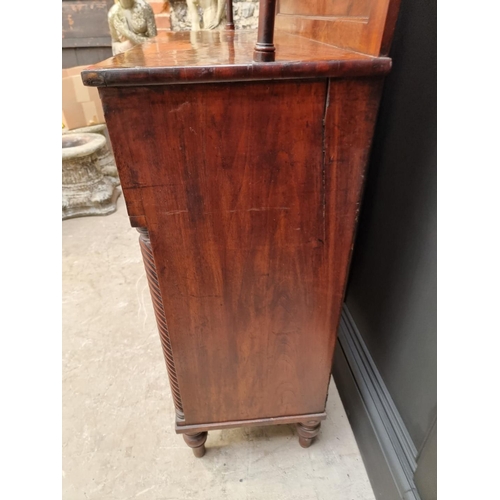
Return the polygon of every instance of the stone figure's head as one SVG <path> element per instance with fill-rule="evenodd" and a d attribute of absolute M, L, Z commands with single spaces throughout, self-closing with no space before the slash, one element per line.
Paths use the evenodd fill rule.
<path fill-rule="evenodd" d="M 119 0 L 120 5 L 125 9 L 129 9 L 133 7 L 135 2 L 135 0 Z"/>

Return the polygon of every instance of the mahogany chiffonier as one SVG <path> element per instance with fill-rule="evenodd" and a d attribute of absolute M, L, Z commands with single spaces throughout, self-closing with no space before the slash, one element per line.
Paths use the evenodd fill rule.
<path fill-rule="evenodd" d="M 234 30 L 161 33 L 154 39 L 82 72 L 85 85 L 98 86 L 131 224 L 137 228 L 176 410 L 176 429 L 198 457 L 204 454 L 207 431 L 240 426 L 297 423 L 300 445 L 309 447 L 326 415 L 325 408 L 336 336 L 371 140 L 384 77 L 392 66 L 387 54 L 398 10 L 398 0 L 284 0 L 260 2 L 259 31 Z"/>

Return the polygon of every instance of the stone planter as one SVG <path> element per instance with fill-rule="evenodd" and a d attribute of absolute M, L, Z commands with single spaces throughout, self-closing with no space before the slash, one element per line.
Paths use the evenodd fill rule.
<path fill-rule="evenodd" d="M 104 175 L 101 168 L 100 152 L 106 145 L 106 140 L 103 135 L 91 133 L 72 133 L 62 135 L 62 220 L 74 217 L 92 215 L 106 215 L 116 211 L 116 201 L 120 193 L 117 187 L 117 182 L 116 178 Z"/>
<path fill-rule="evenodd" d="M 109 148 L 106 133 L 106 124 L 98 124 L 92 126 L 84 127 L 71 130 L 63 130 L 62 134 L 71 134 L 92 133 L 99 134 L 106 138 L 106 141 L 103 148 L 100 149 L 97 153 L 99 162 L 103 175 L 112 177 L 116 179 L 118 186 L 119 182 L 119 177 L 114 158 Z"/>

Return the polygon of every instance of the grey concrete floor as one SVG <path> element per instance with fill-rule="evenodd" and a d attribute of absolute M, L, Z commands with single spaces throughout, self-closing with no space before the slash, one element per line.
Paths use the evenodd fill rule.
<path fill-rule="evenodd" d="M 118 211 L 110 216 L 73 219 L 63 223 L 63 500 L 122 500 L 139 498 L 143 500 L 307 500 L 311 499 L 373 500 L 374 496 L 354 438 L 333 381 L 331 382 L 327 408 L 328 415 L 314 444 L 308 449 L 300 448 L 294 426 L 288 425 L 214 431 L 209 433 L 205 458 L 197 459 L 174 431 L 174 411 L 138 242 L 138 233 L 129 226 L 123 197 L 119 197 Z"/>

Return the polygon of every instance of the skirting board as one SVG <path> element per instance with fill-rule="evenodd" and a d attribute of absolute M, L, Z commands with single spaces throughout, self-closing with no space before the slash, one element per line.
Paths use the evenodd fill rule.
<path fill-rule="evenodd" d="M 326 412 L 310 414 L 303 415 L 287 416 L 246 420 L 232 421 L 203 424 L 183 424 L 177 418 L 176 423 L 176 433 L 202 432 L 214 430 L 227 429 L 241 427 L 245 427 L 271 425 L 286 424 L 301 423 L 305 423 L 309 421 L 318 422 L 326 419 Z"/>
<path fill-rule="evenodd" d="M 338 339 L 333 366 L 333 376 L 350 422 L 377 500 L 420 500 L 413 478 L 416 468 L 416 450 L 405 426 L 373 361 L 346 305 L 344 303 L 338 334 Z"/>

